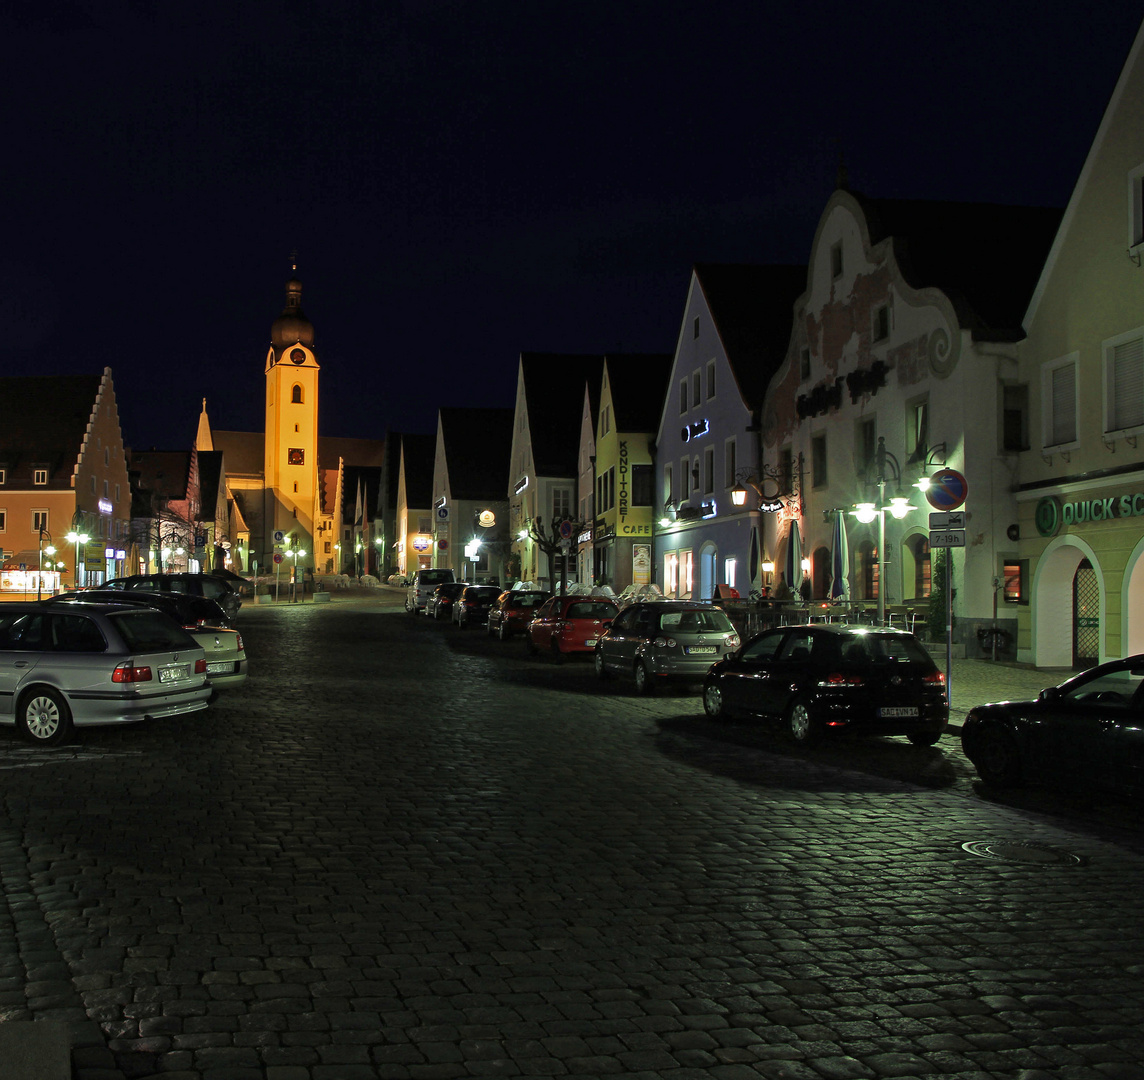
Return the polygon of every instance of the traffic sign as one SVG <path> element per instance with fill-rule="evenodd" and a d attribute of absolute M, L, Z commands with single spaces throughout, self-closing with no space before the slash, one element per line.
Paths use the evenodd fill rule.
<path fill-rule="evenodd" d="M 931 477 L 929 486 L 925 493 L 928 502 L 938 511 L 955 511 L 965 503 L 968 492 L 968 485 L 965 476 L 954 469 L 941 469 Z"/>
<path fill-rule="evenodd" d="M 276 544 L 280 544 L 284 542 L 285 537 L 285 533 L 281 530 L 276 530 L 273 535 L 275 545 Z"/>
<path fill-rule="evenodd" d="M 942 531 L 930 531 L 929 536 L 929 545 L 931 549 L 942 548 L 966 547 L 966 533 L 964 529 L 953 529 Z"/>
<path fill-rule="evenodd" d="M 956 511 L 954 512 L 938 512 L 929 514 L 929 526 L 930 530 L 961 529 L 966 528 L 966 515 L 964 511 Z"/>
<path fill-rule="evenodd" d="M 450 508 L 447 506 L 441 506 L 436 509 L 436 517 L 439 522 L 448 522 L 450 515 Z"/>
<path fill-rule="evenodd" d="M 284 557 L 282 553 L 276 551 L 273 555 L 273 559 L 274 563 L 279 564 L 282 562 Z"/>
<path fill-rule="evenodd" d="M 566 519 L 560 522 L 558 529 L 560 537 L 566 541 L 571 539 L 574 529 L 574 523 L 570 520 Z"/>

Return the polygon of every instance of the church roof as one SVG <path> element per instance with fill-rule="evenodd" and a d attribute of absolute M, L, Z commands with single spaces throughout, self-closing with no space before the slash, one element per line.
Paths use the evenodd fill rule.
<path fill-rule="evenodd" d="M 70 488 L 72 480 L 100 389 L 102 375 L 38 376 L 0 378 L 0 465 L 4 466 L 9 486 L 32 486 L 32 467 L 48 469 L 48 488 Z"/>
<path fill-rule="evenodd" d="M 439 415 L 449 481 L 449 489 L 454 499 L 477 500 L 504 500 L 509 475 L 512 443 L 514 410 L 506 408 L 440 408 Z"/>
<path fill-rule="evenodd" d="M 226 472 L 229 477 L 258 478 L 263 477 L 265 466 L 264 435 L 260 432 L 244 432 L 213 430 L 212 439 L 215 450 L 223 451 Z"/>

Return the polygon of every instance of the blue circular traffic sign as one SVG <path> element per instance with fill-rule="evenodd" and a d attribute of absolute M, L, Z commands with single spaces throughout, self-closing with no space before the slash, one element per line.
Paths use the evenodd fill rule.
<path fill-rule="evenodd" d="M 965 503 L 968 492 L 968 485 L 965 476 L 954 469 L 941 469 L 931 477 L 929 486 L 925 493 L 927 501 L 938 511 L 955 511 Z"/>

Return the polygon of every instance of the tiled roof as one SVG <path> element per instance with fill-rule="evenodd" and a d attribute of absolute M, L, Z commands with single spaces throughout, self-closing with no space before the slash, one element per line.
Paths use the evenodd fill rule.
<path fill-rule="evenodd" d="M 69 488 L 100 388 L 102 375 L 72 375 L 68 376 L 37 376 L 0 378 L 0 464 L 5 468 L 7 486 L 32 486 L 32 468 L 48 468 L 48 488 Z"/>
<path fill-rule="evenodd" d="M 521 358 L 535 475 L 547 477 L 576 477 L 585 382 L 594 411 L 598 407 L 604 357 L 600 355 L 537 353 L 522 353 Z"/>
<path fill-rule="evenodd" d="M 512 443 L 514 410 L 506 408 L 441 408 L 439 412 L 441 432 L 444 442 L 450 489 L 453 499 L 480 500 L 504 500 L 508 483 Z"/>
<path fill-rule="evenodd" d="M 212 438 L 214 449 L 224 452 L 224 467 L 228 477 L 262 477 L 265 467 L 264 435 L 260 432 L 245 432 L 212 430 Z"/>
<path fill-rule="evenodd" d="M 872 244 L 892 236 L 894 255 L 905 279 L 915 288 L 937 287 L 949 297 L 963 326 L 981 340 L 1010 341 L 1023 337 L 1022 321 L 1053 242 L 1063 214 L 1062 209 L 937 201 L 872 199 L 853 193 L 866 215 Z"/>
<path fill-rule="evenodd" d="M 674 358 L 669 354 L 607 354 L 606 361 L 615 415 L 614 427 L 618 432 L 657 432 Z"/>
<path fill-rule="evenodd" d="M 370 466 L 381 467 L 384 459 L 384 439 L 365 439 L 319 436 L 318 443 L 319 462 L 324 467 L 336 468 L 338 457 L 342 457 L 347 465 Z"/>
<path fill-rule="evenodd" d="M 745 404 L 750 408 L 760 405 L 771 378 L 785 360 L 794 319 L 794 303 L 807 289 L 807 267 L 794 265 L 704 264 L 695 265 L 694 270 Z"/>

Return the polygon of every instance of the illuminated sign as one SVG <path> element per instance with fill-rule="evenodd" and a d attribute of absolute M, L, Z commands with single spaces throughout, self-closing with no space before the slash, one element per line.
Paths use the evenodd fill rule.
<path fill-rule="evenodd" d="M 98 501 L 98 508 L 100 513 L 107 514 L 111 514 L 113 511 L 113 505 L 109 500 L 102 498 Z"/>
<path fill-rule="evenodd" d="M 685 443 L 703 436 L 709 432 L 710 428 L 707 418 L 685 426 L 681 430 L 681 440 Z"/>
<path fill-rule="evenodd" d="M 528 485 L 528 477 L 526 476 L 518 481 L 514 488 L 514 494 L 520 494 Z"/>
<path fill-rule="evenodd" d="M 621 534 L 627 536 L 650 536 L 652 533 L 652 528 L 650 524 L 635 524 L 631 525 L 625 524 L 621 524 L 620 529 Z"/>
<path fill-rule="evenodd" d="M 496 523 L 495 513 L 487 509 L 480 512 L 478 516 L 478 524 L 483 528 L 492 528 Z"/>
<path fill-rule="evenodd" d="M 422 553 L 428 551 L 431 546 L 431 541 L 429 537 L 423 536 L 415 536 L 412 541 L 413 549 L 417 552 Z"/>
<path fill-rule="evenodd" d="M 782 510 L 783 506 L 783 501 L 776 499 L 769 500 L 761 500 L 759 506 L 760 511 L 770 513 L 776 513 Z"/>
<path fill-rule="evenodd" d="M 1112 520 L 1144 516 L 1144 492 L 1107 497 L 1103 497 L 1062 503 L 1052 496 L 1046 496 L 1038 502 L 1035 512 L 1035 523 L 1039 534 L 1043 537 L 1053 537 L 1062 526 L 1077 526 Z"/>

